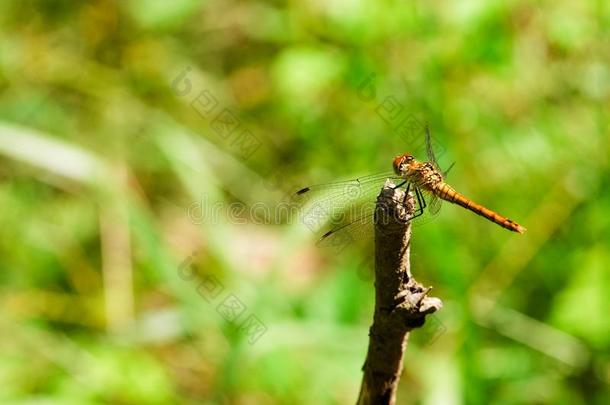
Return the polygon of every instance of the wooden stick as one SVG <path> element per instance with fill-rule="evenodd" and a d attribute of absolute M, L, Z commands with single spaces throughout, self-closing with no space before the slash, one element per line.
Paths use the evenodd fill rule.
<path fill-rule="evenodd" d="M 374 320 L 369 333 L 369 345 L 366 360 L 363 368 L 364 374 L 358 401 L 358 405 L 379 404 L 396 404 L 396 393 L 402 370 L 402 358 L 407 345 L 409 332 L 415 328 L 423 326 L 426 315 L 439 310 L 442 306 L 440 299 L 426 296 L 430 288 L 425 288 L 412 277 L 410 270 L 410 250 L 411 224 L 404 219 L 413 216 L 415 203 L 412 195 L 406 198 L 407 204 L 403 204 L 405 193 L 402 189 L 394 189 L 394 184 L 387 181 L 377 200 L 375 218 L 375 305 Z"/>

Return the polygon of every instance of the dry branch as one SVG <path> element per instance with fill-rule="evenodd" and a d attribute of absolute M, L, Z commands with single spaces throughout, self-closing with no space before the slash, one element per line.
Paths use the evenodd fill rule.
<path fill-rule="evenodd" d="M 410 270 L 410 250 L 411 224 L 404 219 L 413 215 L 414 203 L 411 195 L 406 200 L 407 204 L 402 203 L 406 193 L 399 189 L 394 189 L 394 185 L 388 181 L 378 196 L 375 215 L 375 305 L 374 320 L 369 333 L 369 345 L 366 360 L 363 368 L 364 374 L 358 402 L 362 405 L 375 404 L 395 404 L 396 392 L 402 369 L 402 360 L 410 331 L 424 324 L 425 316 L 438 310 L 442 307 L 441 299 L 425 296 L 431 288 L 425 288 L 412 277 Z"/>

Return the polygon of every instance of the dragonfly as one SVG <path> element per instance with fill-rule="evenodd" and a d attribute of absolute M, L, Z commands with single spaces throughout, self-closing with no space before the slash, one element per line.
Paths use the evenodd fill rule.
<path fill-rule="evenodd" d="M 302 220 L 311 230 L 317 230 L 320 224 L 330 220 L 331 228 L 320 237 L 317 243 L 323 245 L 340 235 L 339 240 L 352 239 L 370 231 L 370 224 L 374 221 L 375 197 L 388 179 L 393 182 L 395 188 L 404 187 L 405 192 L 414 206 L 409 216 L 403 220 L 414 225 L 426 223 L 440 212 L 442 200 L 462 207 L 508 230 L 523 234 L 527 229 L 514 221 L 470 199 L 457 191 L 444 180 L 453 164 L 445 171 L 440 169 L 432 145 L 430 130 L 426 125 L 425 130 L 425 147 L 428 161 L 419 161 L 410 153 L 397 156 L 392 161 L 393 172 L 385 172 L 340 182 L 312 185 L 298 190 L 295 195 L 297 203 L 302 209 Z"/>

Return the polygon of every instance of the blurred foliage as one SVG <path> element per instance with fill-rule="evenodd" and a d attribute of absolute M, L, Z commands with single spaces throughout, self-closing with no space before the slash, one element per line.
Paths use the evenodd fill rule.
<path fill-rule="evenodd" d="M 412 251 L 413 272 L 446 302 L 442 311 L 410 340 L 399 395 L 399 404 L 526 403 L 603 404 L 610 395 L 610 273 L 609 233 L 610 3 L 602 1 L 482 2 L 329 1 L 291 2 L 163 0 L 7 0 L 0 2 L 0 302 L 2 306 L 0 352 L 0 403 L 353 403 L 357 397 L 373 307 L 370 252 L 352 246 L 337 255 L 314 248 L 315 235 L 289 214 L 264 215 L 303 185 L 389 170 L 389 159 L 410 148 L 377 113 L 377 106 L 391 96 L 421 122 L 428 122 L 444 152 L 440 164 L 458 163 L 448 176 L 455 188 L 527 226 L 525 236 L 512 234 L 456 207 L 445 206 L 435 221 L 415 230 Z M 253 314 L 267 329 L 255 342 L 239 325 Z M 225 108 L 241 126 L 233 133 L 223 132 L 214 117 Z M 221 311 L 228 298 L 243 312 L 237 320 Z M 243 133 L 256 146 L 248 150 L 237 140 Z"/>

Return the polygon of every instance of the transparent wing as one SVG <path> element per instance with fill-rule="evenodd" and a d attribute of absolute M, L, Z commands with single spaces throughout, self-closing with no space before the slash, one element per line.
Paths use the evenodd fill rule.
<path fill-rule="evenodd" d="M 328 231 L 323 234 L 316 244 L 321 247 L 330 249 L 337 253 L 350 244 L 365 241 L 372 241 L 372 237 L 374 230 L 374 222 L 375 198 L 367 206 L 354 215 L 348 215 L 332 219 L 327 226 Z M 410 217 L 405 219 L 405 221 L 410 221 L 413 226 L 419 226 L 428 222 L 437 214 L 440 208 L 440 200 L 433 197 L 430 199 L 431 195 L 411 185 L 404 185 L 413 199 L 414 205 L 413 213 Z M 398 201 L 403 205 L 407 201 Z M 377 189 L 376 191 L 377 195 L 381 189 Z M 431 201 L 429 206 L 427 199 Z M 432 206 L 432 210 L 428 209 Z"/>
<path fill-rule="evenodd" d="M 383 184 L 386 178 L 395 179 L 401 179 L 392 172 L 381 172 L 383 173 L 374 174 L 344 181 L 307 186 L 299 190 L 295 194 L 295 198 L 297 202 L 306 201 L 322 193 L 329 194 L 337 194 L 344 193 L 347 191 L 351 194 L 353 194 L 359 190 L 374 186 L 379 183 Z"/>
<path fill-rule="evenodd" d="M 434 195 L 433 195 L 428 204 L 428 208 L 430 215 L 437 215 L 439 212 L 442 205 L 441 200 L 438 196 Z"/>
<path fill-rule="evenodd" d="M 439 164 L 437 158 L 435 154 L 433 143 L 433 139 L 431 135 L 430 129 L 427 124 L 425 127 L 425 140 L 426 154 L 429 162 L 433 164 L 437 170 L 441 172 Z"/>
<path fill-rule="evenodd" d="M 439 172 L 445 177 L 446 175 L 451 169 L 454 166 L 455 162 L 452 163 L 448 169 L 444 171 L 440 169 L 440 165 L 438 160 L 438 156 L 443 155 L 445 151 L 445 149 L 441 143 L 436 138 L 432 137 L 431 132 L 427 124 L 425 127 L 425 145 L 426 153 L 428 161 L 432 163 Z"/>
<path fill-rule="evenodd" d="M 414 198 L 416 202 L 415 211 L 415 217 L 411 220 L 412 226 L 417 227 L 427 223 L 434 219 L 440 211 L 443 202 L 435 195 L 421 188 L 415 188 L 414 193 Z M 419 206 L 423 207 L 420 213 L 417 211 Z"/>
<path fill-rule="evenodd" d="M 319 233 L 326 222 L 350 222 L 360 218 L 374 207 L 375 198 L 387 178 L 398 182 L 400 178 L 391 173 L 382 173 L 346 181 L 309 186 L 297 191 L 293 200 L 299 209 L 301 221 L 315 233 Z"/>
<path fill-rule="evenodd" d="M 385 172 L 340 182 L 321 184 L 305 187 L 295 193 L 293 197 L 299 211 L 299 220 L 316 235 L 324 235 L 327 231 L 346 225 L 353 224 L 351 230 L 332 238 L 327 242 L 343 244 L 342 240 L 350 238 L 357 233 L 359 227 L 366 228 L 366 223 L 371 223 L 368 217 L 373 211 L 376 197 L 387 179 L 400 180 L 393 172 Z"/>
<path fill-rule="evenodd" d="M 456 162 L 454 162 L 444 171 L 442 171 L 443 178 L 446 178 L 451 169 L 453 168 Z"/>
<path fill-rule="evenodd" d="M 342 224 L 328 225 L 331 229 L 324 233 L 316 243 L 316 245 L 322 248 L 329 249 L 337 253 L 349 245 L 365 241 L 372 241 L 371 236 L 373 232 L 374 212 L 374 208 L 367 213 L 364 213 L 361 217 L 349 222 Z"/>

